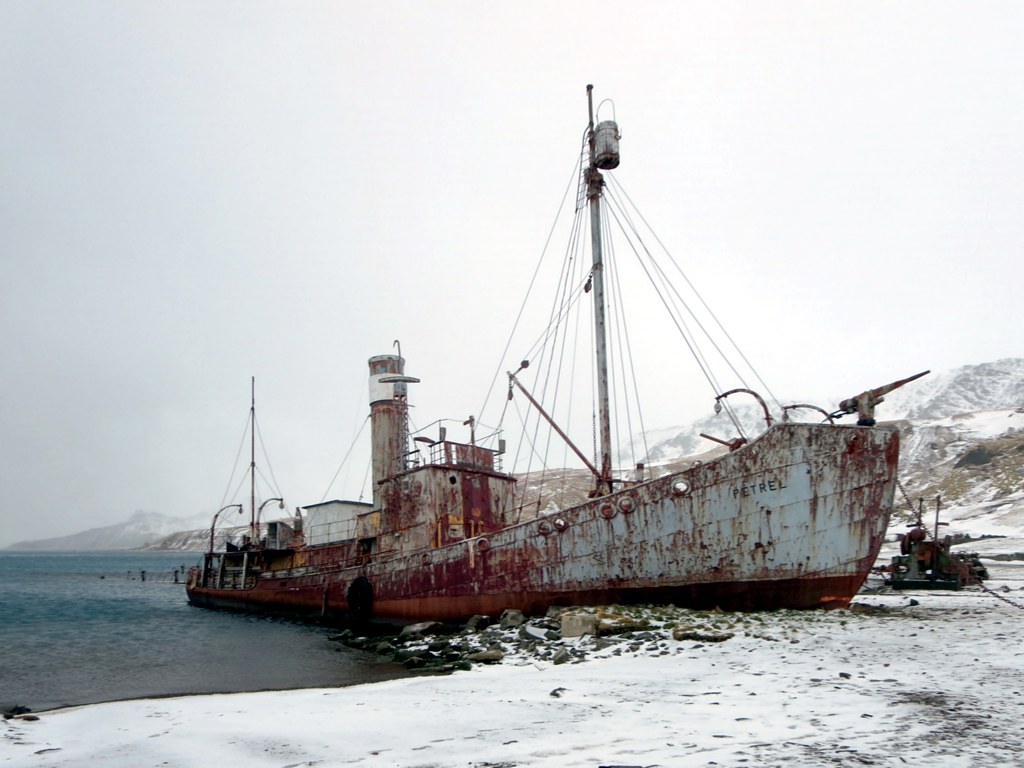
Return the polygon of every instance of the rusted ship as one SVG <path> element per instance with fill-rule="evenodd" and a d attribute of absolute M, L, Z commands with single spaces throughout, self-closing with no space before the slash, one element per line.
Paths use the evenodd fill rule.
<path fill-rule="evenodd" d="M 566 506 L 551 505 L 523 515 L 525 492 L 500 464 L 505 445 L 478 441 L 470 418 L 468 440 L 452 441 L 443 429 L 435 437 L 409 436 L 408 377 L 401 352 L 369 360 L 373 503 L 335 501 L 311 506 L 290 520 L 271 523 L 264 534 L 254 514 L 251 536 L 242 545 L 215 552 L 213 529 L 202 565 L 192 569 L 186 589 L 192 604 L 210 608 L 267 613 L 328 621 L 456 619 L 515 608 L 534 615 L 556 605 L 650 602 L 731 610 L 833 607 L 847 605 L 872 568 L 884 538 L 895 491 L 899 441 L 896 429 L 874 423 L 874 406 L 900 381 L 849 399 L 821 423 L 774 422 L 765 406 L 766 428 L 760 436 L 725 441 L 728 453 L 659 477 L 642 464 L 625 475 L 613 468 L 606 343 L 601 207 L 605 172 L 618 166 L 618 128 L 614 121 L 595 122 L 589 86 L 590 120 L 584 143 L 579 205 L 590 218 L 592 262 L 583 291 L 592 295 L 599 412 L 594 429 L 599 441 L 592 460 L 573 447 L 594 478 L 588 498 Z M 520 380 L 526 361 L 509 378 L 509 395 L 522 392 L 545 420 L 555 422 Z M 837 416 L 857 412 L 858 425 L 836 425 Z"/>

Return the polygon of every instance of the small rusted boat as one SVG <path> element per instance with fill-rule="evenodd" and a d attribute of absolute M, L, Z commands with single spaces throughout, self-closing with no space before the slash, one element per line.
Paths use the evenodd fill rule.
<path fill-rule="evenodd" d="M 254 514 L 251 534 L 242 545 L 215 552 L 213 529 L 202 565 L 191 570 L 186 590 L 192 604 L 209 608 L 258 612 L 331 621 L 456 619 L 515 608 L 534 615 L 552 606 L 643 602 L 731 610 L 834 607 L 848 604 L 873 566 L 886 531 L 896 485 L 899 440 L 896 428 L 875 424 L 874 409 L 884 394 L 910 378 L 847 399 L 821 423 L 774 422 L 765 406 L 766 429 L 758 437 L 719 441 L 729 448 L 723 455 L 659 476 L 641 464 L 626 477 L 613 468 L 606 339 L 601 207 L 605 171 L 618 166 L 618 129 L 614 121 L 595 122 L 589 86 L 590 119 L 584 148 L 578 208 L 588 209 L 592 233 L 592 266 L 578 295 L 592 292 L 599 417 L 594 429 L 600 445 L 592 460 L 573 447 L 594 478 L 589 494 L 575 504 L 541 507 L 524 516 L 526 492 L 501 466 L 504 444 L 478 440 L 470 418 L 468 440 L 452 441 L 443 429 L 435 437 L 409 436 L 408 377 L 400 351 L 369 360 L 373 503 L 335 501 L 311 506 L 290 520 L 271 523 L 265 535 Z M 526 363 L 509 376 L 509 395 L 522 392 L 545 421 L 555 421 L 519 380 Z M 857 412 L 858 425 L 838 425 L 836 417 Z"/>

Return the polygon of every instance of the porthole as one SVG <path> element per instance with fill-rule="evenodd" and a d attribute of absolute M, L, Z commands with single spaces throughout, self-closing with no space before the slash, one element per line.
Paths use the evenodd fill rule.
<path fill-rule="evenodd" d="M 554 522 L 555 529 L 559 532 L 563 532 L 568 526 L 568 522 L 561 518 L 557 518 Z"/>
<path fill-rule="evenodd" d="M 618 508 L 624 513 L 628 514 L 635 510 L 635 502 L 632 496 L 625 496 L 618 501 Z"/>
<path fill-rule="evenodd" d="M 605 519 L 609 519 L 613 518 L 616 514 L 616 510 L 615 506 L 608 502 L 603 502 L 599 508 L 599 512 Z"/>
<path fill-rule="evenodd" d="M 678 480 L 673 484 L 672 489 L 673 494 L 679 496 L 686 495 L 690 490 L 689 484 L 684 480 Z"/>
<path fill-rule="evenodd" d="M 540 535 L 545 536 L 549 536 L 552 532 L 552 528 L 550 524 L 546 522 L 541 522 L 538 526 L 537 531 Z"/>

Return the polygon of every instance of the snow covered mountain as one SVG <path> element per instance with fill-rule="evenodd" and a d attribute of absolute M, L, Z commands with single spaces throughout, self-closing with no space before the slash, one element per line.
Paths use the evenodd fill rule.
<path fill-rule="evenodd" d="M 879 409 L 879 418 L 888 419 L 934 420 L 972 412 L 1024 407 L 1024 358 L 1007 358 L 993 362 L 966 366 L 943 372 L 933 372 L 887 395 L 884 403 Z"/>

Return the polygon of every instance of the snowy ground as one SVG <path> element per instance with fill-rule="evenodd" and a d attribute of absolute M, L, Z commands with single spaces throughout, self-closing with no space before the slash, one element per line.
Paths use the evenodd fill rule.
<path fill-rule="evenodd" d="M 0 766 L 161 766 L 244 765 L 248 767 L 323 766 L 511 767 L 516 766 L 904 766 L 1021 765 L 1024 760 L 1024 644 L 1024 563 L 993 563 L 990 587 L 1017 606 L 983 592 L 863 594 L 858 600 L 862 610 L 744 614 L 694 613 L 688 616 L 694 631 L 733 635 L 723 642 L 675 641 L 670 635 L 633 650 L 622 643 L 591 652 L 585 662 L 556 665 L 525 656 L 447 676 L 420 677 L 357 687 L 119 702 L 41 713 L 38 720 L 10 719 L 1 726 Z M 564 642 L 592 645 L 592 637 Z"/>

